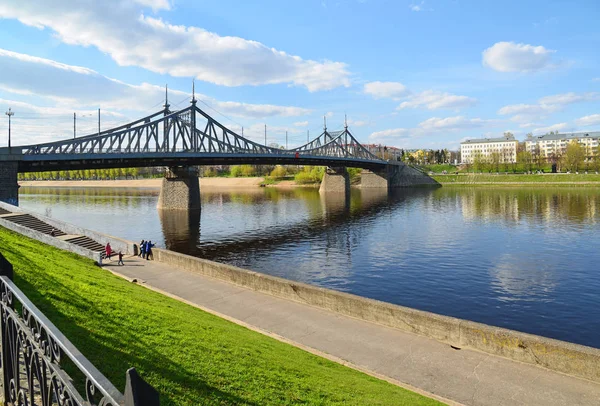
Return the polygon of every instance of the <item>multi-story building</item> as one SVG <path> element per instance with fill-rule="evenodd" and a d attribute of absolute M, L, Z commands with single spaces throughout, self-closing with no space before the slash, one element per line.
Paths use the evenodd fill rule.
<path fill-rule="evenodd" d="M 497 138 L 493 138 L 473 139 L 467 140 L 461 143 L 461 160 L 463 164 L 473 163 L 474 159 L 478 157 L 485 160 L 490 160 L 495 153 L 500 163 L 512 162 L 516 162 L 518 142 L 512 134 L 506 134 L 505 136 Z"/>
<path fill-rule="evenodd" d="M 549 134 L 531 137 L 525 140 L 525 150 L 535 155 L 540 155 L 547 159 L 560 156 L 565 152 L 568 144 L 574 140 L 578 142 L 585 148 L 587 157 L 595 156 L 600 141 L 600 131 L 595 132 L 565 133 Z"/>

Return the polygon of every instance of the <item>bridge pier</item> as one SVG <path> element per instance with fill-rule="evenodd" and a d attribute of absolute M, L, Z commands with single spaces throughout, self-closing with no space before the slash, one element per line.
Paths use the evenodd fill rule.
<path fill-rule="evenodd" d="M 383 171 L 377 171 L 363 170 L 361 173 L 361 183 L 360 187 L 363 189 L 388 188 L 387 189 L 404 187 L 427 186 L 435 186 L 439 185 L 435 180 L 419 171 L 404 164 L 396 165 L 389 164 Z"/>
<path fill-rule="evenodd" d="M 18 192 L 19 186 L 17 180 L 18 166 L 18 162 L 14 161 L 4 161 L 0 160 L 0 201 L 16 206 L 18 206 Z"/>
<path fill-rule="evenodd" d="M 349 196 L 350 192 L 350 179 L 349 174 L 345 167 L 329 167 L 325 169 L 325 173 L 319 189 L 320 193 L 337 193 L 344 194 Z"/>
<path fill-rule="evenodd" d="M 163 180 L 157 206 L 158 209 L 175 210 L 201 210 L 199 179 L 195 168 L 187 166 L 182 167 L 172 167 L 168 169 Z"/>

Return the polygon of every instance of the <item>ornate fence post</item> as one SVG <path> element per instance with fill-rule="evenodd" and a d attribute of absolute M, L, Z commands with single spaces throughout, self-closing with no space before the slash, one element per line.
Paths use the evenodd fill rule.
<path fill-rule="evenodd" d="M 2 386 L 1 396 L 4 403 L 11 399 L 9 389 L 10 388 L 8 376 L 9 376 L 8 370 L 9 366 L 8 358 L 10 355 L 7 336 L 6 338 L 6 321 L 2 311 L 0 311 L 0 366 L 2 370 L 2 379 L 0 379 Z M 0 275 L 6 276 L 12 280 L 13 278 L 13 266 L 0 252 Z M 3 293 L 0 290 L 0 295 Z M 0 301 L 3 299 L 0 296 Z"/>
<path fill-rule="evenodd" d="M 159 406 L 159 396 L 157 391 L 140 377 L 135 368 L 130 368 L 126 373 L 126 385 L 124 394 L 125 398 L 125 406 Z"/>
<path fill-rule="evenodd" d="M 11 280 L 13 280 L 13 267 L 11 263 L 7 260 L 6 260 L 4 256 L 0 252 L 0 275 L 5 276 L 6 276 Z"/>

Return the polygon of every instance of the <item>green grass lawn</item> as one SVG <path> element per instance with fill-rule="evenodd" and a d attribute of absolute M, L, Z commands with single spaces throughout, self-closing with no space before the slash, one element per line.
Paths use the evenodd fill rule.
<path fill-rule="evenodd" d="M 0 227 L 0 251 L 14 265 L 15 282 L 41 311 L 73 342 L 88 359 L 122 391 L 124 387 L 126 368 L 136 367 L 141 375 L 160 392 L 162 405 L 243 404 L 250 405 L 311 404 L 398 405 L 438 405 L 438 402 L 340 365 L 242 327 L 117 277 L 94 265 L 92 261 L 21 236 Z"/>
<path fill-rule="evenodd" d="M 510 174 L 487 174 L 470 174 L 448 175 L 433 175 L 432 177 L 441 184 L 464 183 L 513 183 L 517 184 L 526 183 L 563 183 L 567 185 L 576 182 L 596 182 L 600 184 L 600 175 L 592 174 Z"/>

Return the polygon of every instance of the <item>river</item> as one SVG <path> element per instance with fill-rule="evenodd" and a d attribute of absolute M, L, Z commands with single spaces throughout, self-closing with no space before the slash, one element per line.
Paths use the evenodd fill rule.
<path fill-rule="evenodd" d="M 389 195 L 385 192 L 353 190 L 350 199 L 319 195 L 318 190 L 261 188 L 224 191 L 202 190 L 202 211 L 191 215 L 156 211 L 158 191 L 150 189 L 22 187 L 20 191 L 20 207 L 84 227 L 130 240 L 151 239 L 157 246 L 269 274 L 410 307 L 600 348 L 600 194 L 598 188 L 484 187 L 445 187 L 437 189 L 396 190 Z"/>

